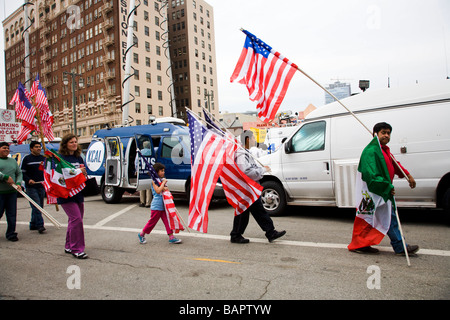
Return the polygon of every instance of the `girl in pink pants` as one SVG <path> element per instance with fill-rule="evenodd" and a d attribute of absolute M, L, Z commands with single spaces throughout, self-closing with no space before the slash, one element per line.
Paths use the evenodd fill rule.
<path fill-rule="evenodd" d="M 173 232 L 170 227 L 165 210 L 163 198 L 163 192 L 168 189 L 166 185 L 167 180 L 163 179 L 165 174 L 165 165 L 156 162 L 153 166 L 159 177 L 164 180 L 161 183 L 158 187 L 153 180 L 151 188 L 153 196 L 151 204 L 151 217 L 143 229 L 141 233 L 138 234 L 139 241 L 142 245 L 146 243 L 145 234 L 149 234 L 153 229 L 160 218 L 163 222 L 165 226 L 167 234 L 168 234 L 170 243 L 181 243 L 181 240 L 174 237 Z"/>

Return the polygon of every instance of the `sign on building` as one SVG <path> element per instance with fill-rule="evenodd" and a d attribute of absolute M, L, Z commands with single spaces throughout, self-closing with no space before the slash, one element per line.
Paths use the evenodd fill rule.
<path fill-rule="evenodd" d="M 19 133 L 21 124 L 18 122 L 16 122 L 15 115 L 15 110 L 1 109 L 0 112 L 0 142 L 11 142 L 16 139 L 16 138 Z"/>

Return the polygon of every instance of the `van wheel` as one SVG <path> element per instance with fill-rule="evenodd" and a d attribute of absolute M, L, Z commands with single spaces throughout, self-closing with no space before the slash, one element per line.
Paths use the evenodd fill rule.
<path fill-rule="evenodd" d="M 445 219 L 448 225 L 450 225 L 450 188 L 448 188 L 444 194 L 443 197 L 443 204 L 444 214 L 446 215 Z"/>
<path fill-rule="evenodd" d="M 124 191 L 123 189 L 113 186 L 106 186 L 102 181 L 101 188 L 101 194 L 104 201 L 109 204 L 119 203 L 123 195 Z"/>
<path fill-rule="evenodd" d="M 261 195 L 261 199 L 264 207 L 267 212 L 272 216 L 278 216 L 283 214 L 287 205 L 285 192 L 283 188 L 279 183 L 272 181 L 266 181 L 262 183 L 263 188 L 264 188 Z"/>

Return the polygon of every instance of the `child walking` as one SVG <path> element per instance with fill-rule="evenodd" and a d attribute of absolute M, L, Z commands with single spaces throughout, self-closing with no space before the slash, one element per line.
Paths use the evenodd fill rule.
<path fill-rule="evenodd" d="M 167 233 L 169 237 L 169 242 L 173 244 L 177 244 L 183 242 L 179 239 L 173 236 L 173 232 L 170 228 L 169 224 L 165 210 L 163 198 L 163 192 L 167 190 L 166 184 L 167 180 L 164 179 L 165 173 L 165 166 L 160 163 L 155 163 L 153 167 L 162 181 L 158 187 L 153 180 L 151 187 L 153 197 L 150 208 L 151 208 L 151 215 L 150 219 L 147 223 L 143 229 L 141 233 L 138 233 L 139 243 L 144 244 L 146 243 L 145 234 L 149 234 L 153 229 L 161 217 L 161 219 L 165 226 Z"/>

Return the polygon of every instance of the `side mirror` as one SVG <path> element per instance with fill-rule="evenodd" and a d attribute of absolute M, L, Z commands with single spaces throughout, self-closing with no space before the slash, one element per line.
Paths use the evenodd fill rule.
<path fill-rule="evenodd" d="M 293 140 L 290 140 L 284 144 L 285 153 L 289 154 L 290 152 L 291 154 L 291 141 Z M 284 143 L 285 142 L 287 138 L 286 137 L 282 139 L 282 143 Z"/>

